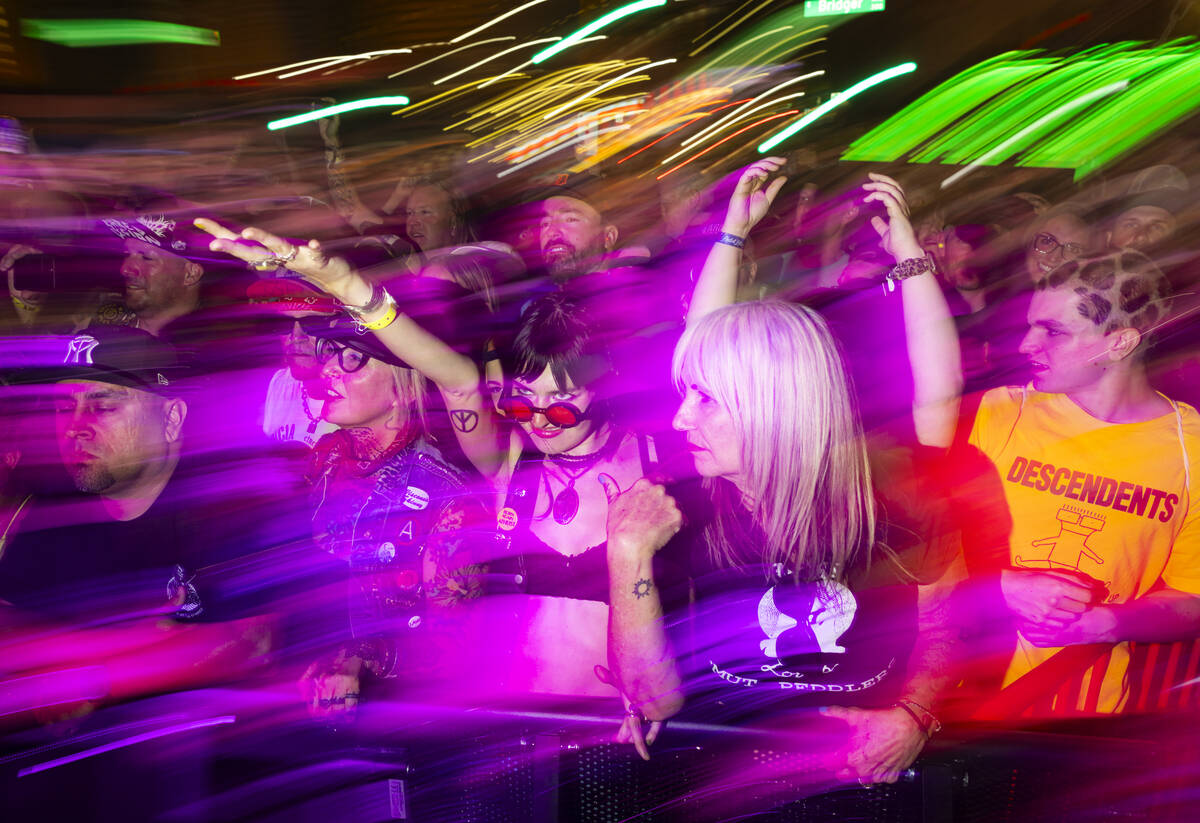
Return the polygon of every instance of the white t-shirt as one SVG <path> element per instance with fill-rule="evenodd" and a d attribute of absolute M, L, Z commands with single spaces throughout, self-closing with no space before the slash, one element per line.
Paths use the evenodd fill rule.
<path fill-rule="evenodd" d="M 265 399 L 262 429 L 267 436 L 279 442 L 299 441 L 311 448 L 322 435 L 336 430 L 337 426 L 321 418 L 322 402 L 307 395 L 301 382 L 293 377 L 287 367 L 280 369 L 272 376 Z"/>

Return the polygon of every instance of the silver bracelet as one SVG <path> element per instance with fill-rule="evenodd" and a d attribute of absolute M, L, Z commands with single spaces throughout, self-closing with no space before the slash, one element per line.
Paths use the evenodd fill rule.
<path fill-rule="evenodd" d="M 377 283 L 372 283 L 372 291 L 371 296 L 367 303 L 361 306 L 355 306 L 347 304 L 343 304 L 343 308 L 352 316 L 360 320 L 364 316 L 375 312 L 382 308 L 386 301 L 386 291 Z"/>

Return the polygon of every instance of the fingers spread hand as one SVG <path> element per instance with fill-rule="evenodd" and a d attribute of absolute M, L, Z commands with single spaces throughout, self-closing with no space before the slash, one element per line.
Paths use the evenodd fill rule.
<path fill-rule="evenodd" d="M 201 217 L 194 220 L 193 225 L 197 228 L 209 234 L 218 239 L 225 240 L 234 240 L 238 239 L 238 235 L 230 230 L 210 219 Z"/>
<path fill-rule="evenodd" d="M 269 249 L 272 253 L 283 256 L 288 256 L 294 254 L 296 247 L 291 241 L 276 236 L 259 228 L 250 227 L 243 230 L 241 234 L 243 238 L 257 242 Z"/>

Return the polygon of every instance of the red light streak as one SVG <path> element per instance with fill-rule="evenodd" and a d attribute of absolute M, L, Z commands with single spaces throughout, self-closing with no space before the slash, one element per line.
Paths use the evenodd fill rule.
<path fill-rule="evenodd" d="M 655 178 L 656 180 L 660 180 L 689 163 L 737 136 L 761 124 L 783 117 L 799 113 L 799 110 L 791 110 L 763 118 L 739 130 L 697 153 Z"/>

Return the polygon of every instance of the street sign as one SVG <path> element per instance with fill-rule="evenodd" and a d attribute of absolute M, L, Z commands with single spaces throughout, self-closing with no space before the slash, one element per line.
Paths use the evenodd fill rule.
<path fill-rule="evenodd" d="M 885 0 L 805 0 L 804 17 L 814 17 L 857 14 L 869 12 L 883 11 L 885 7 Z"/>

